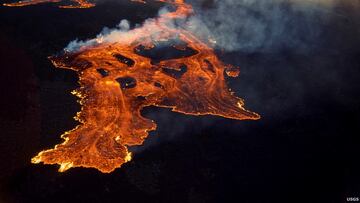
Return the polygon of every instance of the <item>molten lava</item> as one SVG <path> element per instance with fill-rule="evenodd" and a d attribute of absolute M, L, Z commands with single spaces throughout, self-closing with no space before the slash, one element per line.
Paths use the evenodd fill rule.
<path fill-rule="evenodd" d="M 56 3 L 61 1 L 63 0 L 23 0 L 25 1 L 20 1 L 13 3 L 5 3 L 2 5 L 6 6 L 13 7 L 18 7 L 32 5 L 43 3 Z M 89 8 L 95 6 L 95 4 L 91 3 L 90 3 L 86 0 L 71 0 L 76 3 L 75 5 L 59 6 L 61 8 Z"/>
<path fill-rule="evenodd" d="M 237 120 L 250 119 L 254 120 L 261 118 L 258 114 L 245 110 L 243 100 L 235 96 L 226 85 L 224 74 L 233 77 L 238 76 L 239 72 L 238 68 L 223 64 L 215 54 L 213 49 L 185 29 L 168 26 L 176 19 L 183 19 L 193 14 L 192 7 L 181 0 L 160 0 L 175 5 L 176 11 L 165 13 L 139 27 L 122 34 L 116 42 L 110 42 L 99 38 L 93 43 L 82 46 L 75 51 L 66 51 L 61 55 L 49 57 L 56 67 L 70 69 L 78 72 L 80 88 L 72 92 L 79 97 L 82 108 L 75 118 L 81 124 L 74 129 L 61 135 L 66 140 L 54 148 L 40 152 L 37 156 L 32 159 L 33 163 L 57 164 L 61 165 L 59 171 L 64 171 L 72 167 L 90 167 L 95 168 L 105 173 L 111 172 L 131 159 L 131 154 L 128 150 L 127 146 L 142 145 L 149 132 L 156 129 L 156 125 L 153 121 L 143 117 L 140 112 L 144 107 L 151 106 L 170 108 L 176 112 L 191 115 L 214 115 Z M 164 51 L 163 42 L 171 45 Z M 159 51 L 163 50 L 161 54 L 153 54 Z M 172 57 L 171 53 L 178 53 Z"/>

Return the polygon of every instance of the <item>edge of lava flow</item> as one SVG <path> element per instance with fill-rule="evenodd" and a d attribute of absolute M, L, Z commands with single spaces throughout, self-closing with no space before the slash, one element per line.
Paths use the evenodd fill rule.
<path fill-rule="evenodd" d="M 95 39 L 95 43 L 84 45 L 74 52 L 65 51 L 62 55 L 49 57 L 56 67 L 71 69 L 78 73 L 80 88 L 71 92 L 80 98 L 81 110 L 75 118 L 81 123 L 74 129 L 64 133 L 61 137 L 66 140 L 54 148 L 40 152 L 37 156 L 32 159 L 32 163 L 59 164 L 61 173 L 72 167 L 82 167 L 95 168 L 104 173 L 111 172 L 125 163 L 131 160 L 131 154 L 128 150 L 127 146 L 141 145 L 149 132 L 156 129 L 154 121 L 142 117 L 141 110 L 147 106 L 155 106 L 169 108 L 173 111 L 191 115 L 214 115 L 232 119 L 242 120 L 246 119 L 255 120 L 261 118 L 258 114 L 245 110 L 243 100 L 233 95 L 225 83 L 224 73 L 231 77 L 237 77 L 239 73 L 238 68 L 223 64 L 216 56 L 213 49 L 186 30 L 167 25 L 175 19 L 183 19 L 193 14 L 192 7 L 181 0 L 160 0 L 164 2 L 172 4 L 176 7 L 175 11 L 161 14 L 158 18 L 147 21 L 144 25 L 127 32 L 122 32 L 116 42 L 107 41 L 103 39 Z M 155 62 L 149 57 L 144 56 L 139 50 L 150 51 L 155 48 L 159 42 L 169 41 L 175 38 L 184 43 L 173 45 L 174 50 L 181 51 L 192 50 L 193 52 L 190 56 L 166 59 Z"/>
<path fill-rule="evenodd" d="M 5 6 L 12 7 L 20 7 L 25 6 L 38 4 L 43 3 L 57 3 L 63 0 L 23 0 L 25 1 L 20 1 L 13 3 L 6 3 L 2 4 Z M 91 3 L 90 3 L 86 0 L 72 0 L 70 1 L 76 2 L 77 5 L 59 6 L 61 8 L 90 8 L 95 6 L 95 4 Z"/>

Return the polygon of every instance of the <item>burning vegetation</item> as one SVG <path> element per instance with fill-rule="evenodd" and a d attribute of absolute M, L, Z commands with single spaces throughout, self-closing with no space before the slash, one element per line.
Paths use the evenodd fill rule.
<path fill-rule="evenodd" d="M 48 57 L 56 67 L 74 70 L 78 73 L 80 88 L 71 92 L 78 97 L 82 108 L 75 118 L 81 123 L 75 129 L 64 133 L 61 137 L 66 140 L 54 148 L 40 152 L 37 156 L 32 159 L 32 163 L 59 164 L 61 172 L 73 167 L 88 167 L 95 168 L 105 173 L 111 172 L 126 162 L 131 161 L 131 154 L 128 150 L 127 146 L 142 145 L 149 132 L 156 129 L 156 125 L 153 121 L 143 117 L 140 112 L 144 107 L 153 106 L 168 108 L 175 112 L 191 115 L 214 115 L 232 119 L 242 120 L 246 119 L 255 120 L 261 118 L 258 114 L 245 110 L 243 100 L 235 96 L 227 87 L 224 76 L 237 77 L 239 73 L 239 68 L 223 64 L 218 58 L 211 47 L 200 40 L 188 31 L 179 27 L 171 26 L 172 21 L 184 19 L 193 14 L 192 7 L 181 0 L 160 0 L 174 6 L 174 11 L 162 13 L 157 18 L 147 22 L 142 26 L 119 34 L 117 41 L 113 42 L 100 37 L 73 50 L 66 50 L 60 55 Z M 75 1 L 80 4 L 85 1 Z"/>

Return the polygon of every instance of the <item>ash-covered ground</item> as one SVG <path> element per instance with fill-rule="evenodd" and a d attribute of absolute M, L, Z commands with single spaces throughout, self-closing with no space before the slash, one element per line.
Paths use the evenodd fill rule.
<path fill-rule="evenodd" d="M 262 119 L 258 121 L 239 121 L 210 116 L 197 117 L 178 114 L 165 109 L 148 107 L 143 111 L 143 115 L 156 121 L 159 129 L 151 133 L 143 146 L 133 148 L 134 156 L 133 160 L 111 174 L 103 174 L 94 169 L 75 168 L 63 173 L 57 173 L 58 166 L 32 165 L 29 160 L 40 151 L 61 142 L 60 135 L 78 124 L 71 118 L 81 109 L 71 91 L 77 87 L 77 77 L 74 71 L 54 68 L 47 57 L 60 51 L 76 38 L 84 40 L 96 36 L 105 26 L 112 28 L 125 18 L 133 25 L 156 15 L 163 4 L 159 3 L 143 4 L 125 1 L 109 1 L 98 2 L 96 7 L 89 9 L 58 9 L 55 4 L 48 4 L 17 8 L 0 7 L 0 61 L 1 73 L 0 128 L 0 202 L 218 202 L 346 202 L 346 197 L 360 197 L 360 169 L 357 165 L 359 151 L 360 95 L 360 31 L 359 4 L 351 0 L 333 4 L 331 8 L 319 6 L 313 9 L 280 3 L 266 6 L 254 0 L 254 5 L 227 0 L 219 6 L 219 1 L 209 1 L 197 4 L 195 10 L 201 15 L 193 21 L 208 28 L 196 31 L 201 35 L 210 31 L 218 41 L 217 53 L 224 62 L 242 67 L 240 77 L 227 79 L 228 84 L 237 95 L 245 99 L 246 108 L 261 114 Z M 225 20 L 223 9 L 228 11 L 230 20 Z"/>

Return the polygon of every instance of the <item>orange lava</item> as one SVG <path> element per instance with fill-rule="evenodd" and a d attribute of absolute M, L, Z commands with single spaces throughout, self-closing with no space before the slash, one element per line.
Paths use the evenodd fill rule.
<path fill-rule="evenodd" d="M 81 47 L 77 52 L 66 52 L 62 55 L 49 57 L 56 67 L 70 69 L 78 72 L 80 88 L 72 93 L 79 97 L 82 110 L 77 114 L 76 118 L 81 124 L 74 129 L 61 135 L 66 140 L 62 144 L 56 145 L 54 149 L 44 150 L 32 159 L 33 163 L 57 164 L 61 165 L 59 171 L 64 171 L 72 167 L 88 167 L 95 168 L 105 173 L 111 172 L 131 159 L 131 154 L 128 150 L 127 146 L 142 145 L 149 132 L 156 129 L 156 125 L 153 121 L 142 116 L 140 111 L 147 106 L 153 106 L 169 108 L 176 112 L 191 115 L 214 115 L 232 119 L 242 120 L 246 119 L 255 120 L 261 118 L 258 114 L 245 110 L 243 100 L 235 96 L 226 85 L 224 74 L 233 77 L 238 76 L 239 72 L 238 68 L 223 64 L 215 54 L 213 49 L 186 30 L 167 25 L 174 19 L 187 17 L 193 13 L 192 7 L 181 0 L 169 1 L 162 1 L 176 5 L 176 11 L 165 13 L 140 27 L 130 30 L 131 34 L 125 35 L 116 42 L 112 43 L 103 41 L 99 38 L 97 43 Z M 163 58 L 157 61 L 143 53 L 152 53 L 162 42 L 171 44 L 173 51 L 181 53 L 178 57 L 165 58 L 167 52 L 163 53 Z M 172 43 L 171 39 L 176 39 L 177 43 Z"/>
<path fill-rule="evenodd" d="M 33 5 L 43 3 L 55 3 L 63 1 L 61 0 L 23 0 L 25 1 L 20 1 L 13 3 L 5 3 L 2 5 L 12 7 L 17 7 Z M 90 3 L 86 0 L 71 0 L 77 4 L 73 5 L 59 6 L 61 8 L 88 8 L 93 7 L 96 5 L 92 3 Z"/>

